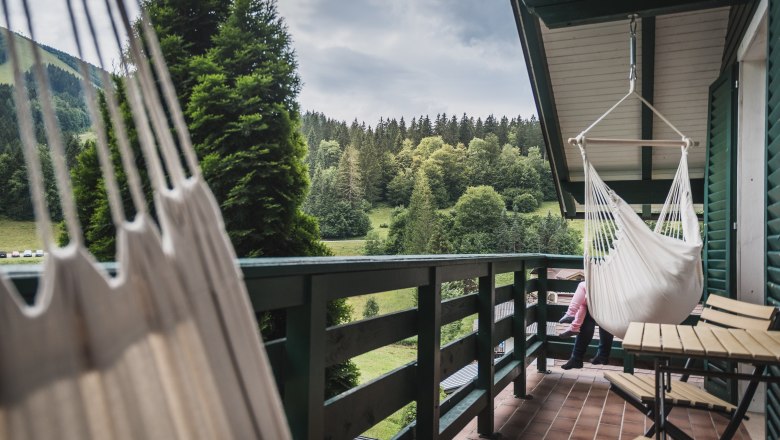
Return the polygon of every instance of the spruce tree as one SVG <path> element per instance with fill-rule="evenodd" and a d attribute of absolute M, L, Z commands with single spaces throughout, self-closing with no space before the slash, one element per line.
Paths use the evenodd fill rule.
<path fill-rule="evenodd" d="M 296 98 L 300 88 L 300 79 L 296 72 L 297 65 L 289 34 L 273 0 L 235 0 L 226 19 L 205 55 L 194 58 L 190 65 L 198 75 L 198 81 L 193 89 L 187 112 L 191 120 L 191 129 L 201 161 L 203 172 L 221 206 L 227 230 L 238 255 L 242 257 L 327 254 L 327 250 L 318 240 L 317 221 L 300 210 L 309 182 L 305 162 L 307 148 L 300 130 L 300 117 Z"/>
<path fill-rule="evenodd" d="M 429 186 L 427 177 L 423 170 L 420 170 L 416 176 L 415 183 L 410 202 L 406 221 L 403 245 L 403 252 L 406 254 L 421 254 L 426 253 L 428 246 L 428 242 L 433 234 L 436 221 L 436 214 L 433 197 Z"/>
<path fill-rule="evenodd" d="M 216 34 L 219 25 L 225 18 L 229 9 L 229 0 L 145 0 L 143 4 L 154 26 L 171 75 L 172 80 L 175 85 L 180 102 L 184 103 L 188 101 L 196 79 L 189 67 L 189 59 L 194 56 L 203 55 L 212 45 L 212 36 Z"/>
<path fill-rule="evenodd" d="M 471 120 L 467 116 L 465 112 L 460 120 L 458 130 L 459 142 L 466 145 L 474 138 L 474 129 Z"/>

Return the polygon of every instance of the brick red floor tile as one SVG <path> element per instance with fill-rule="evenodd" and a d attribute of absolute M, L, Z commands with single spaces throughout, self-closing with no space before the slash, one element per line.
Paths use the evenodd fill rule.
<path fill-rule="evenodd" d="M 566 431 L 571 432 L 574 427 L 576 423 L 576 419 L 558 417 L 552 422 L 551 429 L 562 431 Z"/>
<path fill-rule="evenodd" d="M 500 392 L 495 401 L 496 429 L 505 439 L 559 439 L 581 440 L 592 439 L 631 439 L 644 433 L 654 422 L 624 401 L 621 397 L 608 390 L 609 384 L 604 380 L 602 371 L 588 368 L 564 372 L 558 367 L 552 367 L 552 374 L 540 374 L 532 366 L 527 373 L 527 390 L 534 398 L 530 400 L 514 398 L 512 384 Z M 717 433 L 725 428 L 726 419 L 705 411 L 675 407 L 668 419 L 697 440 L 717 438 Z M 475 419 L 455 438 L 464 439 L 478 438 Z M 750 439 L 742 425 L 734 439 Z"/>

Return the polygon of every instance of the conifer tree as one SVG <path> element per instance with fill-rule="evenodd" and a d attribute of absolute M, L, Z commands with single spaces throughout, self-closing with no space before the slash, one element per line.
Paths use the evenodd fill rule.
<path fill-rule="evenodd" d="M 300 88 L 300 80 L 296 72 L 297 65 L 290 37 L 273 0 L 235 0 L 226 19 L 205 55 L 194 59 L 191 64 L 198 77 L 187 110 L 204 174 L 221 206 L 228 232 L 239 256 L 323 255 L 328 252 L 319 241 L 316 221 L 300 210 L 309 182 L 304 160 L 307 149 L 299 127 L 300 121 L 296 98 Z"/>
<path fill-rule="evenodd" d="M 428 243 L 433 234 L 436 221 L 436 215 L 433 198 L 426 175 L 422 170 L 416 175 L 414 189 L 412 193 L 407 216 L 404 235 L 403 250 L 404 254 L 422 254 L 426 252 L 428 248 Z"/>
<path fill-rule="evenodd" d="M 459 140 L 458 133 L 458 121 L 455 115 L 451 115 L 453 116 L 447 121 L 445 130 L 443 134 L 444 141 L 448 144 L 453 145 L 457 144 Z"/>
<path fill-rule="evenodd" d="M 474 138 L 473 127 L 470 120 L 465 113 L 464 113 L 460 120 L 458 130 L 459 142 L 466 145 Z"/>
<path fill-rule="evenodd" d="M 363 181 L 360 166 L 360 159 L 358 151 L 354 146 L 351 145 L 346 148 L 339 161 L 337 175 L 337 189 L 342 198 L 354 206 L 362 202 L 364 196 Z"/>
<path fill-rule="evenodd" d="M 225 0 L 145 0 L 143 4 L 152 21 L 168 66 L 172 80 L 175 85 L 180 102 L 184 103 L 188 102 L 192 90 L 197 79 L 189 67 L 189 59 L 194 56 L 203 55 L 212 45 L 212 37 L 216 34 L 219 25 L 227 15 L 228 9 Z"/>
<path fill-rule="evenodd" d="M 365 199 L 370 203 L 374 203 L 379 200 L 381 193 L 380 183 L 382 174 L 382 163 L 383 155 L 378 147 L 375 137 L 370 127 L 369 127 L 364 138 L 359 158 L 360 167 L 363 179 L 363 191 Z"/>

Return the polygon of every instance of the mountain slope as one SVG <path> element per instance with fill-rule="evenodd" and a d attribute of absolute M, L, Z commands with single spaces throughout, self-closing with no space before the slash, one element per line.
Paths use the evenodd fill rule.
<path fill-rule="evenodd" d="M 64 70 L 81 79 L 79 71 L 79 58 L 48 46 L 39 44 L 41 52 L 43 63 L 52 65 Z M 32 66 L 34 61 L 32 48 L 30 44 L 31 39 L 12 32 L 13 40 L 16 46 L 19 59 L 23 71 L 28 71 Z M 8 59 L 6 48 L 6 43 L 3 38 L 4 32 L 0 32 L 0 84 L 12 84 L 13 80 L 10 59 Z M 93 83 L 99 87 L 101 84 L 99 70 L 100 69 L 90 64 L 90 77 Z"/>

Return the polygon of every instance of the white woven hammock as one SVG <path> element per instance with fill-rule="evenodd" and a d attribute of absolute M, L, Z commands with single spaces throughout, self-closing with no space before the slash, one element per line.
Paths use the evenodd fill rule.
<path fill-rule="evenodd" d="M 703 278 L 701 259 L 702 244 L 697 217 L 692 202 L 687 159 L 687 148 L 683 148 L 678 169 L 654 230 L 650 229 L 628 204 L 604 183 L 582 149 L 585 171 L 585 217 L 584 262 L 588 310 L 599 326 L 622 339 L 630 321 L 679 324 L 689 315 L 701 297 Z"/>
<path fill-rule="evenodd" d="M 112 220 L 117 230 L 117 277 L 107 274 L 85 247 L 64 158 L 62 138 L 39 49 L 35 44 L 29 0 L 22 0 L 29 48 L 34 57 L 33 68 L 58 189 L 70 241 L 66 247 L 57 246 L 45 199 L 41 165 L 33 129 L 31 106 L 13 34 L 6 30 L 3 35 L 13 72 L 17 115 L 29 176 L 38 231 L 47 252 L 41 282 L 33 306 L 25 304 L 8 278 L 0 270 L 0 439 L 289 439 L 291 435 L 233 248 L 225 231 L 221 213 L 198 168 L 198 163 L 157 39 L 146 16 L 134 30 L 124 0 L 106 0 L 106 19 L 111 23 L 116 44 L 130 56 L 134 70 L 123 64 L 129 104 L 150 176 L 159 226 L 150 216 L 125 126 L 92 22 L 90 1 L 80 1 L 101 66 L 104 94 L 136 217 L 127 218 L 108 146 L 107 127 L 97 110 L 97 92 L 90 82 L 86 63 L 80 63 L 85 99 L 92 122 Z M 75 0 L 66 1 L 80 57 L 84 58 L 74 10 Z M 9 11 L 9 0 L 1 0 L 8 30 L 17 11 Z M 170 130 L 166 114 L 171 116 L 176 131 Z M 150 53 L 146 54 L 139 37 L 143 36 Z M 153 78 L 160 80 L 161 94 Z"/>

